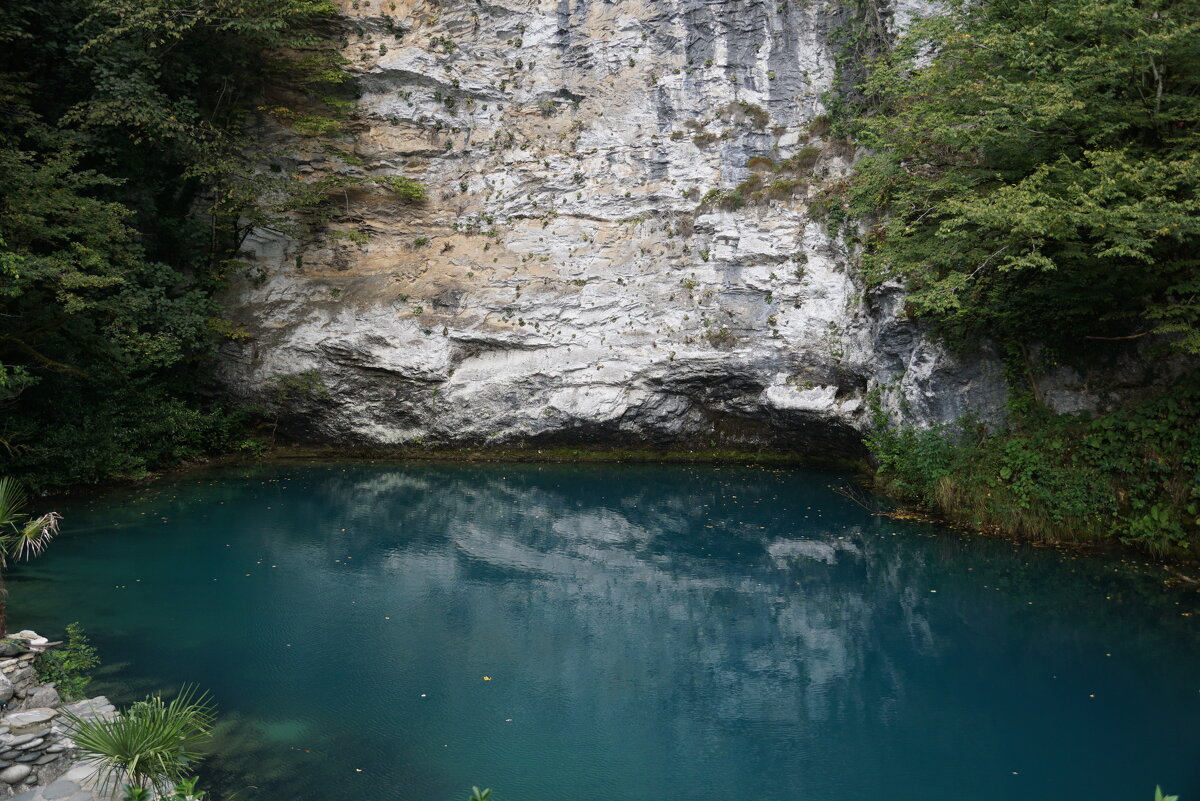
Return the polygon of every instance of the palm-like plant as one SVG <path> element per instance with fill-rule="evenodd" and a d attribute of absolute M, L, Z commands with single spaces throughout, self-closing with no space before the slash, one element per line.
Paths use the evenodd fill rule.
<path fill-rule="evenodd" d="M 110 720 L 83 719 L 68 711 L 61 712 L 71 737 L 83 759 L 96 767 L 102 788 L 107 792 L 123 784 L 155 794 L 186 779 L 194 763 L 202 757 L 200 747 L 210 738 L 215 717 L 215 707 L 209 694 L 199 692 L 195 687 L 185 686 L 175 698 L 166 703 L 158 694 L 127 707 L 120 716 Z"/>
<path fill-rule="evenodd" d="M 9 560 L 28 560 L 42 553 L 50 541 L 58 532 L 58 524 L 62 517 L 53 511 L 36 518 L 23 512 L 27 499 L 26 493 L 18 482 L 10 477 L 2 477 L 0 481 L 0 638 L 6 635 L 6 615 L 7 591 L 3 583 L 3 573 L 7 568 Z"/>

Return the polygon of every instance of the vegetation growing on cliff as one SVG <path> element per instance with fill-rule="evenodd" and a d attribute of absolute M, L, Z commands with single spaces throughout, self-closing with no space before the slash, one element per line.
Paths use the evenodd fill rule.
<path fill-rule="evenodd" d="M 1146 345 L 1140 357 L 1188 359 L 1200 353 L 1200 101 L 1200 4 L 1192 0 L 1086 0 L 970 3 L 953 0 L 944 15 L 916 22 L 895 47 L 879 55 L 839 124 L 870 149 L 849 181 L 828 191 L 833 219 L 856 242 L 870 284 L 901 278 L 908 287 L 906 313 L 930 322 L 950 345 L 965 348 L 989 339 L 1006 354 L 1014 400 L 1006 428 L 990 433 L 971 423 L 926 431 L 895 429 L 884 418 L 870 442 L 884 483 L 902 497 L 976 524 L 1043 537 L 1090 538 L 1112 536 L 1159 551 L 1195 548 L 1200 530 L 1200 418 L 1194 380 L 1136 408 L 1098 417 L 1053 415 L 1042 405 L 1035 378 L 1039 367 L 1060 360 L 1095 366 L 1136 345 Z"/>
<path fill-rule="evenodd" d="M 269 162 L 246 128 L 258 112 L 337 122 L 347 108 L 337 50 L 325 30 L 336 8 L 326 0 L 84 0 L 16 1 L 0 6 L 0 370 L 0 466 L 43 484 L 90 482 L 117 475 L 137 475 L 155 466 L 237 444 L 237 422 L 197 393 L 198 378 L 227 327 L 212 298 L 236 263 L 237 250 L 253 226 L 283 224 L 291 211 L 320 208 L 327 192 L 261 166 Z M 260 106 L 268 90 L 274 104 Z"/>
<path fill-rule="evenodd" d="M 874 282 L 897 276 L 909 282 L 909 311 L 937 323 L 951 338 L 989 337 L 1004 342 L 1044 342 L 1069 353 L 1088 345 L 1161 334 L 1178 350 L 1200 354 L 1200 158 L 1200 3 L 1195 0 L 1055 0 L 968 2 L 953 0 L 944 14 L 917 22 L 894 49 L 878 60 L 862 88 L 868 112 L 851 126 L 872 153 L 861 160 L 848 192 L 849 210 L 868 222 L 862 262 Z"/>
<path fill-rule="evenodd" d="M 1004 430 L 993 432 L 971 422 L 922 430 L 896 428 L 879 412 L 869 445 L 879 461 L 879 479 L 894 493 L 926 507 L 941 510 L 970 525 L 1039 538 L 1065 540 L 1101 540 L 1113 537 L 1156 553 L 1194 551 L 1200 544 L 1200 480 L 1200 381 L 1194 379 L 1148 402 L 1104 416 L 1056 415 L 1037 407 Z"/>

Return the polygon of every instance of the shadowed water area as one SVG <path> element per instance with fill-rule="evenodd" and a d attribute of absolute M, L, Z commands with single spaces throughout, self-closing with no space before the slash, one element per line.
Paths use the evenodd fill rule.
<path fill-rule="evenodd" d="M 65 533 L 42 559 L 11 571 L 11 626 L 56 634 L 67 621 L 81 620 L 107 664 L 93 689 L 123 702 L 188 681 L 212 689 L 222 720 L 204 778 L 221 792 L 245 786 L 241 801 L 364 798 L 380 801 L 463 801 L 471 784 L 495 787 L 497 801 L 567 801 L 940 799 L 1150 801 L 1155 784 L 1200 801 L 1200 606 L 1196 592 L 1162 582 L 1170 575 L 1157 566 L 1023 546 L 880 517 L 832 490 L 848 477 L 828 472 L 729 467 L 381 464 L 321 464 L 222 469 L 61 505 Z"/>

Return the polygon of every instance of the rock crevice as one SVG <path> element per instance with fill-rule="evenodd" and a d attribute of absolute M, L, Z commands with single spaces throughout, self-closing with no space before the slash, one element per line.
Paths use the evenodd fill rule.
<path fill-rule="evenodd" d="M 540 0 L 452 5 L 399 1 L 344 4 L 347 60 L 360 89 L 354 133 L 341 140 L 342 161 L 283 127 L 268 128 L 262 135 L 304 154 L 287 168 L 300 175 L 404 176 L 427 184 L 429 200 L 421 207 L 403 205 L 381 190 L 355 194 L 342 220 L 311 242 L 260 229 L 248 241 L 250 268 L 236 278 L 226 305 L 242 336 L 225 346 L 219 375 L 230 393 L 277 416 L 281 432 L 309 440 L 375 445 L 503 445 L 526 441 L 615 440 L 858 451 L 858 432 L 870 425 L 869 394 L 876 389 L 886 409 L 918 426 L 953 420 L 969 411 L 986 420 L 1002 416 L 1006 392 L 1000 361 L 989 351 L 954 356 L 903 316 L 903 293 L 895 286 L 867 293 L 845 250 L 816 209 L 820 191 L 849 174 L 854 147 L 831 137 L 822 98 L 836 81 L 837 29 L 846 14 L 836 3 Z M 1063 376 L 1046 379 L 1060 390 L 1043 393 L 1069 408 L 1102 406 L 1106 399 Z M 882 18 L 902 21 L 930 11 L 925 2 L 894 0 Z"/>

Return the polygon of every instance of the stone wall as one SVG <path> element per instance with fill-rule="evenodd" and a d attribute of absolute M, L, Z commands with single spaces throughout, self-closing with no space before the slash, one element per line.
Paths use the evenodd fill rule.
<path fill-rule="evenodd" d="M 48 640 L 31 631 L 22 631 L 9 637 L 12 642 L 0 642 L 0 701 L 3 705 L 0 721 L 0 799 L 14 798 L 20 801 L 90 801 L 97 798 L 91 782 L 92 766 L 80 765 L 64 725 L 62 714 L 64 709 L 83 719 L 110 718 L 117 712 L 104 696 L 65 705 L 53 683 L 38 682 L 35 661 Z M 69 772 L 74 779 L 62 779 Z"/>

